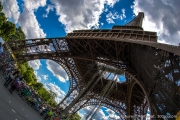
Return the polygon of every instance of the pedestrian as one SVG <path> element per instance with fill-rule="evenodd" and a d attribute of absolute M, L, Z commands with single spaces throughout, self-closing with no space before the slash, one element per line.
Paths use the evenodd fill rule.
<path fill-rule="evenodd" d="M 60 117 L 58 116 L 56 116 L 54 120 L 60 120 Z"/>
<path fill-rule="evenodd" d="M 53 117 L 53 113 L 50 107 L 50 110 L 49 110 L 44 118 L 46 120 L 47 119 L 51 119 L 52 115 Z"/>
<path fill-rule="evenodd" d="M 4 52 L 3 49 L 2 43 L 0 41 L 0 56 L 2 56 Z"/>
<path fill-rule="evenodd" d="M 8 87 L 9 83 L 10 83 L 14 80 L 16 80 L 19 76 L 19 71 L 17 71 L 13 73 L 9 75 L 9 76 L 4 84 L 5 87 Z"/>
<path fill-rule="evenodd" d="M 18 88 L 21 83 L 21 82 L 23 78 L 19 78 L 21 79 L 17 79 L 17 80 L 13 82 L 13 84 L 9 90 L 11 94 L 13 93 L 11 92 Z"/>

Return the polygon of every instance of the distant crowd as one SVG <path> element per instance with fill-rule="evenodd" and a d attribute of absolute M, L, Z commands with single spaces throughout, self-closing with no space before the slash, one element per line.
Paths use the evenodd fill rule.
<path fill-rule="evenodd" d="M 5 80 L 4 86 L 8 89 L 11 94 L 16 90 L 19 96 L 25 101 L 33 108 L 46 120 L 60 120 L 59 116 L 59 112 L 58 109 L 53 108 L 44 102 L 36 92 L 27 84 L 26 83 L 24 79 L 18 70 L 17 71 L 15 64 L 14 66 L 14 61 L 9 52 L 3 49 L 3 45 L 0 41 L 0 66 L 1 70 L 5 75 Z"/>

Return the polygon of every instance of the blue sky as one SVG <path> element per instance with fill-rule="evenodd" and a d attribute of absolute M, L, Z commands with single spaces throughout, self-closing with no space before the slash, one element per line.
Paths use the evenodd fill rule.
<path fill-rule="evenodd" d="M 89 29 L 93 28 L 98 29 L 111 29 L 113 25 L 123 25 L 131 20 L 140 12 L 145 12 L 145 17 L 143 23 L 144 30 L 151 31 L 156 31 L 158 36 L 158 42 L 169 44 L 178 45 L 180 42 L 180 25 L 179 23 L 180 19 L 178 11 L 180 11 L 180 1 L 172 0 L 171 1 L 165 0 L 90 0 L 92 1 L 86 0 L 0 0 L 3 3 L 4 9 L 3 11 L 9 19 L 18 25 L 21 26 L 26 35 L 27 39 L 36 38 L 49 38 L 65 36 L 69 32 L 71 32 L 76 29 Z M 39 81 L 42 82 L 47 89 L 50 89 L 56 93 L 58 97 L 55 99 L 59 102 L 65 95 L 68 91 L 69 84 L 67 75 L 61 66 L 58 66 L 55 62 L 48 60 L 35 60 L 28 63 L 32 66 Z M 99 116 L 96 116 L 96 118 L 106 119 L 110 119 L 113 115 L 118 119 L 113 112 L 107 109 L 102 107 L 99 111 Z M 119 76 L 120 80 L 124 82 L 124 77 Z M 85 108 L 84 111 L 87 111 L 91 108 Z M 83 116 L 83 112 L 79 113 Z"/>

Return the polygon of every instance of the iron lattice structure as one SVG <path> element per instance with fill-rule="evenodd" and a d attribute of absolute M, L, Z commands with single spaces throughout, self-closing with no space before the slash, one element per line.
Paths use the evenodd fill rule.
<path fill-rule="evenodd" d="M 127 119 L 122 116 L 129 115 L 146 115 L 148 107 L 152 115 L 169 115 L 167 114 L 175 115 L 180 107 L 180 86 L 179 88 L 180 80 L 180 47 L 157 43 L 157 37 L 156 32 L 143 31 L 142 22 L 144 15 L 143 13 L 139 13 L 132 21 L 123 26 L 115 26 L 111 29 L 83 30 L 76 30 L 64 37 L 60 38 L 43 38 L 13 41 L 9 41 L 8 43 L 17 59 L 17 60 L 28 61 L 36 59 L 50 59 L 60 64 L 65 70 L 69 76 L 70 86 L 69 90 L 65 98 L 59 103 L 59 107 L 61 107 L 63 116 L 67 114 L 71 115 L 75 113 L 79 110 L 87 106 L 93 105 L 98 106 L 104 106 L 116 112 L 120 117 L 120 119 Z M 107 76 L 108 73 L 119 74 L 117 75 L 125 74 L 126 80 L 125 82 L 118 82 L 117 79 L 111 78 L 111 81 Z M 97 110 L 93 109 L 91 113 L 90 112 L 92 118 Z"/>

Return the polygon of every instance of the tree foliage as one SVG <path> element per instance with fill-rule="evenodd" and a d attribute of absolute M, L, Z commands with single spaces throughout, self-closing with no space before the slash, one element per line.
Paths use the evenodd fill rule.
<path fill-rule="evenodd" d="M 0 4 L 0 12 L 2 12 L 3 8 L 1 1 Z"/>
<path fill-rule="evenodd" d="M 14 23 L 7 21 L 1 26 L 1 35 L 6 42 L 11 36 L 15 34 L 16 30 L 16 27 Z"/>
<path fill-rule="evenodd" d="M 76 113 L 68 120 L 80 120 L 82 118 Z"/>
<path fill-rule="evenodd" d="M 56 93 L 51 90 L 49 92 L 51 96 L 52 99 L 55 99 L 57 97 Z"/>
<path fill-rule="evenodd" d="M 38 90 L 42 88 L 43 86 L 43 84 L 38 82 L 37 81 L 34 85 L 33 83 L 33 87 L 36 89 L 34 90 Z"/>
<path fill-rule="evenodd" d="M 27 70 L 24 74 L 23 76 L 26 81 L 30 86 L 33 82 L 34 81 L 32 76 L 34 76 L 32 74 L 34 73 L 30 70 Z"/>
<path fill-rule="evenodd" d="M 6 18 L 4 13 L 0 12 L 0 35 L 2 35 L 3 34 L 2 29 L 1 29 L 3 25 L 7 20 L 7 18 Z"/>
<path fill-rule="evenodd" d="M 11 35 L 9 39 L 12 40 L 24 40 L 26 37 L 24 33 L 21 28 L 22 27 L 18 27 L 17 29 L 16 27 L 16 30 L 15 34 Z"/>
<path fill-rule="evenodd" d="M 23 64 L 19 64 L 18 66 L 20 67 L 18 68 L 19 70 L 22 74 L 23 76 L 24 74 L 27 70 L 27 67 Z"/>
<path fill-rule="evenodd" d="M 0 36 L 6 41 L 10 39 L 14 40 L 25 39 L 26 36 L 25 35 L 21 28 L 21 27 L 16 28 L 16 25 L 13 23 L 9 21 L 7 21 L 7 19 L 5 15 L 2 11 L 3 7 L 1 1 L 0 3 Z"/>
<path fill-rule="evenodd" d="M 25 80 L 28 84 L 29 85 L 34 89 L 43 100 L 47 103 L 52 106 L 56 106 L 56 102 L 54 100 L 56 96 L 56 95 L 53 91 L 49 91 L 44 88 L 42 83 L 37 82 L 37 79 L 34 73 L 34 70 L 29 66 L 27 62 L 24 63 L 20 62 L 19 61 L 18 66 L 19 66 L 18 69 L 21 73 L 23 76 Z"/>

